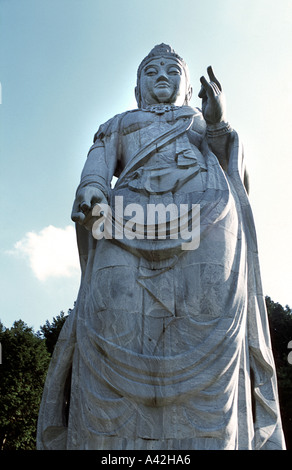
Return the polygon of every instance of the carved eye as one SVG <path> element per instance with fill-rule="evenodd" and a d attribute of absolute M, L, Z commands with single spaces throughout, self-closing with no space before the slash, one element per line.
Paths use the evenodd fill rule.
<path fill-rule="evenodd" d="M 153 67 L 149 67 L 149 68 L 145 70 L 145 74 L 148 76 L 152 76 L 157 74 L 157 69 Z"/>
<path fill-rule="evenodd" d="M 180 69 L 174 66 L 170 67 L 168 70 L 168 74 L 171 75 L 180 75 L 181 73 Z"/>

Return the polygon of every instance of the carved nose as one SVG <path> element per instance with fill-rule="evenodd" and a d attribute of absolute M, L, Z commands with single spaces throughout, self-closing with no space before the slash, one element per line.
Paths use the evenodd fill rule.
<path fill-rule="evenodd" d="M 164 81 L 168 83 L 168 79 L 167 75 L 163 72 L 161 72 L 158 77 L 157 79 L 157 83 L 158 82 Z"/>

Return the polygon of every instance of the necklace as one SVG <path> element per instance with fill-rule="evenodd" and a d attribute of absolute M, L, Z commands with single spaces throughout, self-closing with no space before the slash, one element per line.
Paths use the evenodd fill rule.
<path fill-rule="evenodd" d="M 164 112 L 174 111 L 174 110 L 179 108 L 179 107 L 172 104 L 156 104 L 152 105 L 147 105 L 147 106 L 142 108 L 143 111 L 147 111 L 160 115 L 166 113 Z"/>

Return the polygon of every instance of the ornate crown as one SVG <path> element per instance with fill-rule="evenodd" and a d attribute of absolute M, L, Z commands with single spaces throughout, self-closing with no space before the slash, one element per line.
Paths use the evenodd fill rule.
<path fill-rule="evenodd" d="M 141 72 L 141 71 L 145 66 L 147 63 L 156 58 L 166 57 L 170 57 L 175 59 L 179 61 L 183 66 L 186 71 L 187 67 L 187 66 L 183 58 L 178 55 L 171 46 L 170 46 L 166 44 L 162 43 L 160 44 L 155 46 L 150 52 L 142 61 L 139 66 L 137 74 L 138 79 L 139 79 Z"/>

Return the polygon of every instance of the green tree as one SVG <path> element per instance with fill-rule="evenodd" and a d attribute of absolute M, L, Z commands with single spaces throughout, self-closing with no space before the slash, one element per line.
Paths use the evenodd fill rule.
<path fill-rule="evenodd" d="M 45 325 L 41 326 L 40 329 L 40 334 L 45 338 L 46 346 L 48 351 L 52 356 L 53 351 L 61 330 L 63 325 L 64 324 L 66 319 L 71 312 L 73 310 L 69 309 L 68 314 L 67 316 L 62 310 L 60 313 L 57 317 L 53 317 L 53 320 L 51 324 L 47 319 Z"/>
<path fill-rule="evenodd" d="M 283 428 L 286 440 L 287 449 L 292 449 L 292 364 L 289 364 L 288 359 L 289 350 L 288 349 L 288 345 L 292 338 L 292 311 L 287 305 L 285 308 L 281 305 L 272 301 L 270 297 L 266 297 L 266 302 L 269 320 L 272 345 L 276 368 L 278 383 L 279 397 L 281 412 Z"/>
<path fill-rule="evenodd" d="M 2 348 L 2 363 L 0 367 L 0 447 L 3 450 L 31 450 L 35 449 L 37 419 L 41 397 L 50 357 L 45 345 L 45 341 L 21 320 L 15 322 L 11 328 L 7 329 L 0 323 L 0 340 Z"/>

